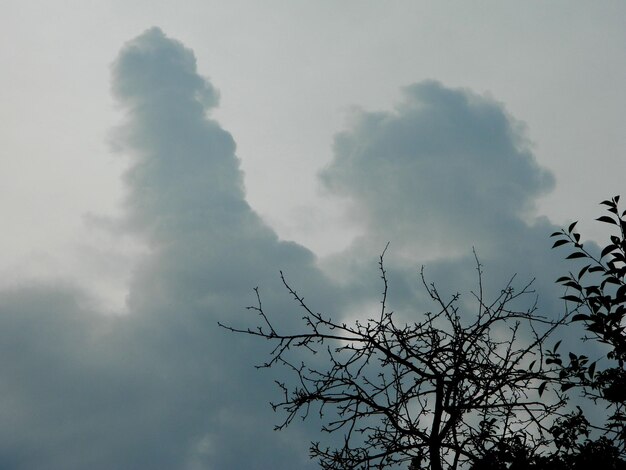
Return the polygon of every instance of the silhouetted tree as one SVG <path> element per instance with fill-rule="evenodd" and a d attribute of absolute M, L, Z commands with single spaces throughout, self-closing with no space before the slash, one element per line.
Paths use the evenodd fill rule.
<path fill-rule="evenodd" d="M 442 296 L 434 284 L 426 282 L 422 268 L 422 284 L 437 308 L 410 324 L 398 323 L 387 307 L 388 281 L 381 254 L 379 265 L 383 286 L 381 307 L 375 318 L 345 323 L 313 311 L 280 273 L 285 286 L 303 312 L 302 330 L 286 333 L 275 326 L 262 307 L 260 295 L 256 288 L 257 305 L 249 308 L 259 314 L 261 326 L 245 329 L 221 325 L 231 331 L 262 337 L 275 343 L 269 360 L 258 367 L 284 366 L 293 372 L 295 384 L 278 383 L 283 397 L 272 408 L 285 412 L 285 419 L 275 428 L 284 429 L 299 415 L 305 420 L 315 408 L 323 422 L 323 431 L 343 434 L 342 444 L 333 449 L 316 442 L 312 443 L 311 454 L 326 469 L 385 468 L 404 463 L 412 470 L 468 467 L 472 470 L 578 470 L 593 468 L 626 470 L 626 324 L 626 210 L 619 213 L 619 196 L 602 202 L 610 214 L 596 219 L 617 228 L 597 254 L 583 245 L 575 223 L 551 236 L 556 238 L 553 247 L 573 247 L 566 259 L 583 263 L 577 270 L 556 280 L 570 290 L 562 299 L 575 306 L 560 319 L 552 322 L 536 314 L 534 304 L 523 312 L 510 307 L 521 298 L 532 293 L 530 284 L 515 292 L 511 282 L 489 303 L 483 294 L 481 266 L 477 258 L 478 290 L 473 293 L 477 311 L 461 313 L 460 295 Z M 582 322 L 588 334 L 584 341 L 597 341 L 607 347 L 606 355 L 592 362 L 587 356 L 569 352 L 565 361 L 559 352 L 560 340 L 551 349 L 544 347 L 547 337 L 566 321 Z M 590 423 L 580 407 L 566 414 L 563 407 L 569 394 L 580 390 L 583 397 L 610 410 L 605 423 Z M 325 351 L 326 360 L 313 355 Z M 547 400 L 547 389 L 555 393 Z"/>
<path fill-rule="evenodd" d="M 626 314 L 626 211 L 620 213 L 617 196 L 601 203 L 606 206 L 610 215 L 602 216 L 596 220 L 615 226 L 616 233 L 609 235 L 609 242 L 596 252 L 596 244 L 589 251 L 581 241 L 581 236 L 575 229 L 577 222 L 570 224 L 568 228 L 551 234 L 556 238 L 552 248 L 565 247 L 571 249 L 566 258 L 580 264 L 575 271 L 556 280 L 568 289 L 563 299 L 574 308 L 564 317 L 573 323 L 582 322 L 587 333 L 583 341 L 597 341 L 605 346 L 606 354 L 592 361 L 586 355 L 569 352 L 565 359 L 559 351 L 560 341 L 544 355 L 545 364 L 559 368 L 557 380 L 552 377 L 551 385 L 569 394 L 580 391 L 583 398 L 600 407 L 595 409 L 592 425 L 580 407 L 566 415 L 557 415 L 550 429 L 553 447 L 540 453 L 534 452 L 518 440 L 501 440 L 472 466 L 472 470 L 511 470 L 515 469 L 542 470 L 576 470 L 599 469 L 626 470 L 626 371 L 624 367 L 626 356 L 626 326 L 623 321 Z M 599 422 L 604 414 L 606 422 Z"/>
<path fill-rule="evenodd" d="M 561 390 L 581 390 L 582 396 L 598 404 L 602 404 L 608 411 L 608 418 L 605 423 L 589 424 L 585 417 L 586 427 L 602 434 L 601 438 L 594 441 L 589 438 L 589 431 L 583 436 L 585 440 L 571 440 L 572 452 L 581 459 L 598 462 L 605 459 L 601 467 L 626 469 L 626 372 L 625 366 L 626 359 L 626 211 L 619 213 L 619 195 L 600 204 L 607 206 L 608 215 L 601 216 L 596 220 L 613 226 L 614 230 L 605 246 L 598 252 L 587 249 L 581 241 L 581 236 L 575 229 L 577 222 L 572 223 L 567 229 L 552 234 L 556 239 L 552 248 L 562 247 L 571 248 L 567 258 L 581 263 L 577 270 L 556 280 L 570 291 L 562 298 L 574 307 L 570 317 L 572 322 L 581 322 L 588 333 L 583 339 L 587 341 L 597 341 L 606 347 L 606 355 L 591 362 L 587 356 L 570 352 L 566 361 L 557 353 L 548 358 L 549 362 L 560 366 Z"/>
<path fill-rule="evenodd" d="M 461 312 L 460 294 L 445 296 L 421 274 L 423 286 L 436 307 L 434 311 L 417 315 L 414 324 L 399 323 L 388 309 L 388 281 L 382 253 L 379 265 L 383 285 L 380 310 L 368 319 L 347 323 L 314 311 L 280 273 L 284 284 L 303 314 L 301 331 L 284 332 L 263 309 L 257 288 L 257 306 L 248 307 L 259 315 L 262 324 L 252 329 L 220 325 L 231 331 L 260 337 L 275 343 L 270 358 L 258 367 L 284 366 L 293 372 L 294 383 L 279 383 L 281 398 L 272 408 L 285 412 L 285 419 L 275 428 L 284 429 L 299 415 L 305 420 L 313 410 L 319 414 L 325 432 L 343 434 L 341 444 L 333 449 L 313 442 L 309 453 L 326 469 L 381 469 L 403 464 L 413 470 L 425 468 L 433 470 L 454 469 L 474 464 L 476 469 L 500 468 L 500 462 L 516 469 L 515 462 L 527 454 L 533 455 L 553 441 L 550 428 L 564 401 L 558 390 L 549 401 L 543 389 L 556 378 L 551 367 L 544 364 L 544 342 L 560 323 L 537 316 L 530 282 L 517 292 L 510 280 L 495 298 L 488 301 L 483 292 L 481 266 L 477 258 L 478 286 L 473 295 L 475 311 Z M 520 311 L 511 307 L 527 296 L 531 297 L 530 308 Z"/>

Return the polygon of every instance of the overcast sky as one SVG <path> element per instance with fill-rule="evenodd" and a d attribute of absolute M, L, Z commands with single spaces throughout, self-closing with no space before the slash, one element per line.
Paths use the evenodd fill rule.
<path fill-rule="evenodd" d="M 251 367 L 264 346 L 216 329 L 216 321 L 249 322 L 245 307 L 254 301 L 251 289 L 259 284 L 274 314 L 287 326 L 296 318 L 276 274 L 283 268 L 319 309 L 348 317 L 363 316 L 377 300 L 376 258 L 390 240 L 389 263 L 399 314 L 414 315 L 424 303 L 415 274 L 422 263 L 451 293 L 473 288 L 472 246 L 478 250 L 494 293 L 511 274 L 537 279 L 540 307 L 549 315 L 562 308 L 552 281 L 563 269 L 546 236 L 576 218 L 587 237 L 601 239 L 603 227 L 593 223 L 600 200 L 625 192 L 626 6 L 623 2 L 504 2 L 234 1 L 6 1 L 0 6 L 0 208 L 4 217 L 0 237 L 0 467 L 9 469 L 156 468 L 191 469 L 304 468 L 315 425 L 274 434 L 268 402 L 275 392 L 271 374 L 260 374 Z"/>

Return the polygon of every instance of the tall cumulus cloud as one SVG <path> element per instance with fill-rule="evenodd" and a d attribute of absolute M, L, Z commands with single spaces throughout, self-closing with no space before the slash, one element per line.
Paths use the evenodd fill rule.
<path fill-rule="evenodd" d="M 256 320 L 244 307 L 256 303 L 252 288 L 259 285 L 265 305 L 285 327 L 299 318 L 281 283 L 278 270 L 284 270 L 329 306 L 337 294 L 316 267 L 313 253 L 294 243 L 282 242 L 247 204 L 233 137 L 207 115 L 218 102 L 218 94 L 211 84 L 197 73 L 194 53 L 155 27 L 125 45 L 113 65 L 113 93 L 127 117 L 116 133 L 119 146 L 132 162 L 124 177 L 127 189 L 123 227 L 144 241 L 150 252 L 136 265 L 128 296 L 128 312 L 122 316 L 107 316 L 86 308 L 90 300 L 75 286 L 30 286 L 2 294 L 0 305 L 0 333 L 2 380 L 0 387 L 0 467 L 10 469 L 114 469 L 163 468 L 173 469 L 308 468 L 307 444 L 313 436 L 303 428 L 288 434 L 273 433 L 272 424 L 277 420 L 268 403 L 276 391 L 271 375 L 258 372 L 251 366 L 268 354 L 268 345 L 229 333 L 217 326 L 217 322 L 251 326 Z"/>
<path fill-rule="evenodd" d="M 496 282 L 516 271 L 545 275 L 549 286 L 559 265 L 547 254 L 546 234 L 555 228 L 545 219 L 532 219 L 533 201 L 553 185 L 552 177 L 535 163 L 524 135 L 499 103 L 463 90 L 451 90 L 433 81 L 406 88 L 404 100 L 393 112 L 359 113 L 352 128 L 337 136 L 334 161 L 320 174 L 324 186 L 335 195 L 352 199 L 354 216 L 363 222 L 364 233 L 346 252 L 325 261 L 330 268 L 346 273 L 341 283 L 331 282 L 317 266 L 313 253 L 294 243 L 281 241 L 247 203 L 234 138 L 209 116 L 220 99 L 214 86 L 198 74 L 193 52 L 154 27 L 125 45 L 113 65 L 113 94 L 127 114 L 117 133 L 120 148 L 133 161 L 124 177 L 127 190 L 123 228 L 144 240 L 149 250 L 136 267 L 129 289 L 127 315 L 108 316 L 92 309 L 88 297 L 77 286 L 27 286 L 0 294 L 0 468 L 38 470 L 107 469 L 276 469 L 315 468 L 307 456 L 307 443 L 318 435 L 298 424 L 288 432 L 275 433 L 270 429 L 277 419 L 266 404 L 276 394 L 272 374 L 256 372 L 251 365 L 268 354 L 267 344 L 218 329 L 217 321 L 239 325 L 252 324 L 257 320 L 244 308 L 255 301 L 251 288 L 259 284 L 265 307 L 282 327 L 289 328 L 301 318 L 277 276 L 282 268 L 318 310 L 341 315 L 360 303 L 377 301 L 375 258 L 389 239 L 395 300 L 407 311 L 420 304 L 414 267 L 425 258 L 432 274 L 456 291 L 475 277 L 457 266 L 471 263 L 471 246 L 475 245 Z M 554 290 L 545 286 L 545 299 L 554 297 Z"/>
<path fill-rule="evenodd" d="M 334 194 L 351 198 L 354 210 L 365 223 L 367 237 L 379 236 L 388 237 L 391 231 L 395 240 L 404 247 L 419 245 L 435 250 L 449 250 L 459 243 L 491 242 L 500 235 L 502 225 L 515 223 L 531 212 L 537 197 L 550 190 L 554 184 L 553 176 L 535 162 L 521 125 L 511 118 L 502 105 L 488 98 L 460 89 L 449 89 L 437 82 L 428 81 L 406 87 L 402 101 L 393 112 L 360 112 L 355 116 L 353 127 L 335 138 L 335 160 L 320 174 L 324 186 Z"/>

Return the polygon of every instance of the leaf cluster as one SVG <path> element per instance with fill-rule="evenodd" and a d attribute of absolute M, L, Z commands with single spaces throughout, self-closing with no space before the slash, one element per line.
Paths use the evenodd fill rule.
<path fill-rule="evenodd" d="M 570 252 L 566 258 L 582 262 L 582 266 L 575 272 L 558 278 L 556 282 L 562 285 L 569 291 L 562 297 L 572 308 L 571 322 L 581 322 L 588 334 L 583 340 L 600 342 L 608 351 L 605 356 L 592 362 L 586 357 L 569 353 L 569 363 L 565 364 L 555 347 L 546 360 L 561 367 L 559 374 L 563 391 L 575 388 L 581 391 L 584 397 L 590 398 L 594 403 L 603 403 L 610 411 L 605 424 L 592 426 L 602 432 L 601 445 L 619 455 L 619 465 L 625 466 L 623 459 L 626 455 L 626 370 L 624 366 L 626 359 L 626 212 L 619 209 L 619 195 L 602 202 L 608 213 L 595 220 L 612 226 L 613 232 L 605 246 L 596 254 L 586 248 L 582 242 L 580 234 L 575 231 L 576 221 L 568 227 L 551 235 L 555 240 L 552 248 L 569 248 Z M 594 441 L 587 439 L 585 452 L 589 452 Z"/>
<path fill-rule="evenodd" d="M 609 358 L 617 360 L 621 367 L 626 359 L 626 339 L 624 321 L 626 314 L 626 211 L 620 212 L 618 207 L 619 195 L 600 203 L 606 206 L 610 215 L 601 216 L 596 220 L 615 226 L 617 233 L 610 236 L 610 242 L 603 247 L 599 255 L 595 255 L 586 249 L 579 233 L 574 230 L 577 222 L 572 223 L 568 228 L 552 234 L 556 239 L 552 248 L 561 247 L 570 248 L 571 252 L 565 259 L 578 259 L 584 262 L 582 267 L 576 272 L 560 277 L 556 281 L 573 292 L 561 297 L 574 305 L 575 313 L 571 320 L 575 322 L 584 322 L 585 327 L 598 341 L 611 347 Z"/>

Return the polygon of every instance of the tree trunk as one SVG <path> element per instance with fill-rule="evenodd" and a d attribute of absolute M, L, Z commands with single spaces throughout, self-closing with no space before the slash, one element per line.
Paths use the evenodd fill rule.
<path fill-rule="evenodd" d="M 443 470 L 441 458 L 441 442 L 440 431 L 443 409 L 444 387 L 443 379 L 439 378 L 437 380 L 435 396 L 435 407 L 432 427 L 431 430 L 429 447 L 430 461 L 430 470 Z"/>

